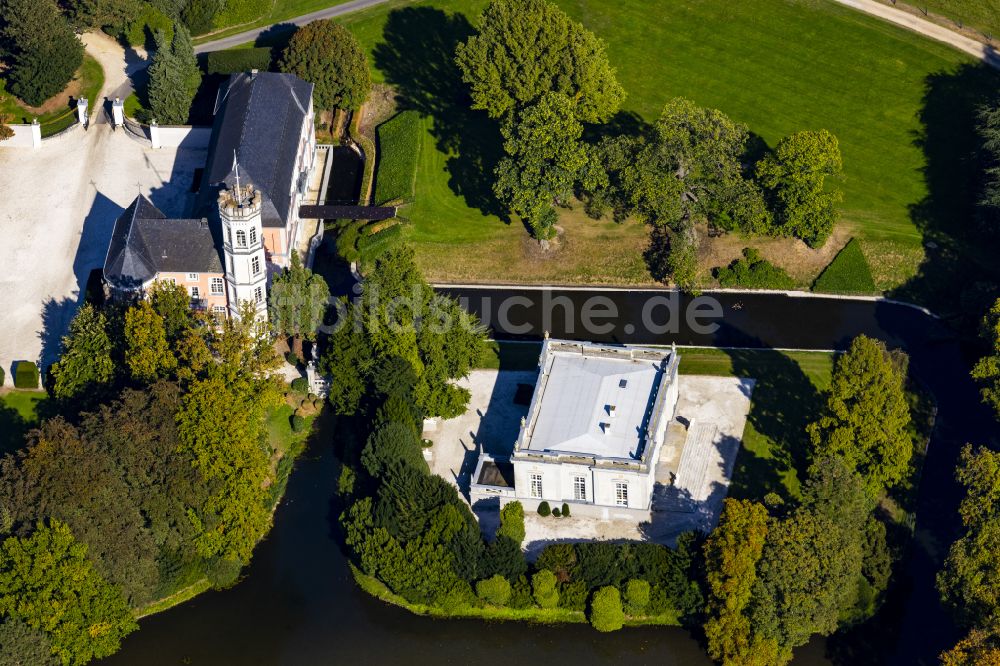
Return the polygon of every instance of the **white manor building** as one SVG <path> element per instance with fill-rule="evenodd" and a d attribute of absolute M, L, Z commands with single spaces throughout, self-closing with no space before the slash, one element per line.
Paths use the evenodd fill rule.
<path fill-rule="evenodd" d="M 678 399 L 678 373 L 679 357 L 675 349 L 628 348 L 546 339 L 540 356 L 539 373 L 531 403 L 508 461 L 482 454 L 472 479 L 471 502 L 499 497 L 501 504 L 516 500 L 533 512 L 543 500 L 556 508 L 567 502 L 573 515 L 644 521 L 649 520 L 657 465 L 669 422 L 673 420 Z"/>

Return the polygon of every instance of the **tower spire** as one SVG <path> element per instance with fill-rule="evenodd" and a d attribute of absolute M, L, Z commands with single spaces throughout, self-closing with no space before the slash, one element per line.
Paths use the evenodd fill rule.
<path fill-rule="evenodd" d="M 236 151 L 234 148 L 234 156 L 233 167 L 235 171 L 236 189 L 235 199 L 238 206 L 242 206 L 242 192 L 239 180 L 238 163 L 237 158 Z"/>

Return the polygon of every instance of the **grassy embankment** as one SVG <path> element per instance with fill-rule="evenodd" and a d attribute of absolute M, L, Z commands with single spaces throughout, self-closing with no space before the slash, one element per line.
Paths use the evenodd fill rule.
<path fill-rule="evenodd" d="M 678 94 L 723 111 L 745 124 L 770 146 L 795 130 L 827 128 L 839 138 L 845 165 L 844 177 L 833 184 L 845 194 L 834 240 L 824 252 L 814 252 L 791 240 L 754 240 L 750 243 L 802 284 L 810 284 L 849 237 L 856 237 L 872 269 L 877 290 L 901 287 L 918 274 L 925 259 L 923 243 L 930 231 L 947 237 L 960 224 L 933 205 L 942 196 L 971 196 L 960 182 L 968 174 L 941 167 L 951 144 L 920 141 L 929 132 L 958 132 L 967 144 L 969 128 L 957 109 L 951 117 L 932 98 L 961 81 L 975 65 L 969 57 L 907 31 L 833 3 L 813 1 L 755 0 L 736 4 L 722 0 L 662 4 L 655 22 L 648 21 L 648 6 L 640 0 L 606 3 L 595 0 L 559 0 L 560 5 L 607 41 L 609 56 L 628 95 L 623 108 L 634 122 L 653 122 L 667 99 Z M 486 0 L 435 0 L 422 2 L 393 2 L 341 18 L 370 52 L 374 81 L 393 83 L 407 104 L 421 112 L 425 135 L 419 155 L 414 203 L 402 213 L 414 223 L 406 230 L 423 268 L 430 279 L 570 283 L 646 283 L 651 281 L 641 255 L 648 239 L 643 224 L 588 220 L 579 209 L 561 213 L 567 243 L 552 260 L 538 255 L 519 222 L 502 220 L 490 189 L 490 174 L 501 150 L 497 123 L 467 109 L 452 62 L 454 45 L 468 37 Z M 702 257 L 702 280 L 710 285 L 709 269 L 732 261 L 747 242 L 731 237 L 710 243 Z M 995 86 L 1000 77 L 976 71 L 962 87 L 970 96 Z"/>
<path fill-rule="evenodd" d="M 97 96 L 104 83 L 104 72 L 99 63 L 89 55 L 84 54 L 83 63 L 68 86 L 69 94 L 65 91 L 46 103 L 40 108 L 45 110 L 32 109 L 6 91 L 4 79 L 0 78 L 0 113 L 11 114 L 13 124 L 30 124 L 35 117 L 39 120 L 43 137 L 49 136 L 67 128 L 75 122 L 76 112 L 76 98 L 87 97 L 91 116 L 97 112 Z M 51 104 L 52 100 L 65 96 L 65 104 Z M 55 108 L 48 109 L 49 105 Z"/>

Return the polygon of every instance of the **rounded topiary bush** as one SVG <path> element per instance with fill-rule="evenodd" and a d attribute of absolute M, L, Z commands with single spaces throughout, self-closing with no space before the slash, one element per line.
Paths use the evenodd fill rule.
<path fill-rule="evenodd" d="M 306 426 L 306 422 L 304 417 L 298 414 L 294 414 L 290 419 L 291 427 L 292 431 L 296 433 L 302 432 Z"/>
<path fill-rule="evenodd" d="M 284 357 L 287 363 L 293 366 L 297 366 L 300 364 L 300 360 L 297 354 L 293 351 L 289 351 L 285 353 Z"/>
<path fill-rule="evenodd" d="M 510 600 L 512 591 L 509 581 L 500 574 L 497 574 L 488 579 L 478 581 L 475 586 L 477 596 L 484 601 L 490 604 L 498 606 L 506 606 Z"/>
<path fill-rule="evenodd" d="M 291 385 L 290 384 L 292 390 L 298 393 L 308 393 L 309 388 L 309 384 L 307 379 L 303 377 L 299 377 L 292 380 Z"/>
<path fill-rule="evenodd" d="M 549 503 L 547 501 L 543 501 L 539 503 L 537 509 L 537 513 L 541 516 L 546 517 L 550 515 L 551 511 Z"/>
<path fill-rule="evenodd" d="M 559 507 L 554 507 L 551 512 L 553 517 L 560 517 L 561 515 L 561 511 Z"/>
<path fill-rule="evenodd" d="M 624 621 L 624 614 L 619 590 L 612 586 L 605 586 L 596 591 L 592 598 L 589 619 L 593 627 L 599 631 L 606 632 L 615 631 L 622 628 Z"/>
<path fill-rule="evenodd" d="M 570 508 L 568 504 L 567 503 L 563 503 L 562 505 L 561 514 L 563 517 L 569 517 L 570 515 Z"/>
<path fill-rule="evenodd" d="M 640 579 L 631 579 L 626 583 L 625 592 L 625 609 L 629 615 L 634 616 L 644 615 L 649 605 L 651 588 L 647 581 Z"/>

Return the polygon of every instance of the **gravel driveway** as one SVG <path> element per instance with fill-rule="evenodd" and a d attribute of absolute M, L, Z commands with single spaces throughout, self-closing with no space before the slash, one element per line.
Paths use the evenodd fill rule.
<path fill-rule="evenodd" d="M 115 219 L 141 191 L 168 215 L 185 215 L 193 197 L 190 190 L 195 168 L 205 165 L 205 150 L 149 149 L 126 136 L 123 131 L 114 132 L 101 113 L 93 113 L 91 127 L 45 141 L 40 149 L 0 147 L 0 234 L 4 239 L 4 264 L 0 279 L 0 365 L 5 371 L 7 385 L 12 384 L 12 365 L 19 360 L 35 360 L 47 365 L 57 357 L 59 341 L 81 301 L 90 271 L 103 265 Z M 100 97 L 129 89 L 125 53 L 113 40 L 102 35 L 84 35 L 85 48 L 104 66 L 106 81 Z"/>

